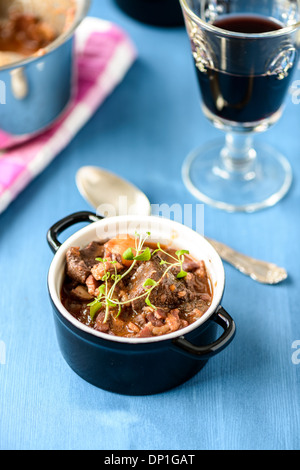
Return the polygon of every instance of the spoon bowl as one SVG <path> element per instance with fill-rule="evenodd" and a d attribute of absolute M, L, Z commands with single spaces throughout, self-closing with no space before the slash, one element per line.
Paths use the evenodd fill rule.
<path fill-rule="evenodd" d="M 102 214 L 107 217 L 111 216 L 128 215 L 151 215 L 151 205 L 149 200 L 144 193 L 135 186 L 127 181 L 108 171 L 97 167 L 89 166 L 84 166 L 77 172 L 76 179 L 77 187 L 84 199 L 88 202 Z"/>

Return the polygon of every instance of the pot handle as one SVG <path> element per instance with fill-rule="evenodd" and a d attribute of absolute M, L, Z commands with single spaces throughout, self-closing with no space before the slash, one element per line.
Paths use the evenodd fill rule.
<path fill-rule="evenodd" d="M 83 212 L 78 212 L 70 215 L 66 217 L 59 221 L 50 228 L 47 234 L 47 240 L 50 247 L 53 252 L 56 253 L 62 244 L 58 241 L 57 237 L 65 230 L 70 227 L 78 223 L 84 222 L 88 222 L 93 223 L 103 219 L 104 217 L 91 212 L 85 211 L 81 211 Z"/>
<path fill-rule="evenodd" d="M 206 360 L 214 356 L 220 352 L 228 346 L 233 339 L 235 335 L 236 331 L 236 326 L 234 321 L 229 314 L 225 311 L 223 307 L 219 307 L 212 320 L 219 325 L 224 329 L 222 336 L 217 340 L 209 345 L 203 346 L 198 346 L 194 345 L 182 336 L 172 341 L 174 347 L 175 346 L 177 351 L 195 359 L 202 360 Z"/>

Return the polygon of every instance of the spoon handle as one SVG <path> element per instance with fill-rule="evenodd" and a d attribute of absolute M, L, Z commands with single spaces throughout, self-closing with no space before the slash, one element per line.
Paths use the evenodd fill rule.
<path fill-rule="evenodd" d="M 261 261 L 242 254 L 223 244 L 214 240 L 208 239 L 207 240 L 216 250 L 222 259 L 232 265 L 241 272 L 246 275 L 251 277 L 254 280 L 264 284 L 277 284 L 287 279 L 288 275 L 285 269 L 279 267 L 272 263 Z"/>

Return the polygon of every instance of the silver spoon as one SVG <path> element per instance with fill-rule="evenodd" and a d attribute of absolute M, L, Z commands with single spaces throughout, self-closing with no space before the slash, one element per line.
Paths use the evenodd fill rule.
<path fill-rule="evenodd" d="M 109 216 L 127 213 L 125 209 L 130 209 L 129 214 L 146 215 L 151 215 L 151 205 L 149 200 L 144 193 L 135 186 L 114 174 L 97 167 L 86 166 L 81 168 L 76 175 L 76 180 L 77 186 L 82 196 L 96 209 L 102 208 L 102 212 L 107 212 L 105 215 Z M 279 267 L 272 263 L 258 260 L 242 254 L 223 244 L 214 240 L 207 239 L 212 246 L 216 249 L 222 259 L 233 266 L 241 272 L 254 280 L 264 284 L 277 284 L 287 279 L 288 275 L 285 269 Z M 122 196 L 124 200 L 122 205 Z"/>

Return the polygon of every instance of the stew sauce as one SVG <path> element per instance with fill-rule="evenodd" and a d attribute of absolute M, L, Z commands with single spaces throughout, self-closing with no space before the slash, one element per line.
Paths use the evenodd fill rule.
<path fill-rule="evenodd" d="M 98 331 L 112 335 L 123 337 L 150 337 L 164 335 L 181 329 L 201 318 L 211 305 L 213 295 L 211 283 L 204 262 L 195 260 L 187 254 L 178 256 L 175 250 L 163 245 L 159 251 L 157 245 L 149 242 L 144 243 L 143 248 L 149 256 L 145 261 L 134 261 L 125 256 L 131 249 L 133 257 L 135 253 L 135 239 L 129 237 L 117 238 L 104 242 L 93 242 L 83 249 L 71 247 L 66 254 L 66 274 L 61 293 L 61 299 L 64 306 L 78 321 Z M 107 298 L 103 295 L 113 289 L 113 303 L 107 306 Z M 97 305 L 97 313 L 92 311 L 92 305 L 99 296 L 100 291 L 104 293 Z M 179 259 L 183 260 L 181 267 L 176 263 Z M 120 280 L 113 287 L 116 279 Z"/>

